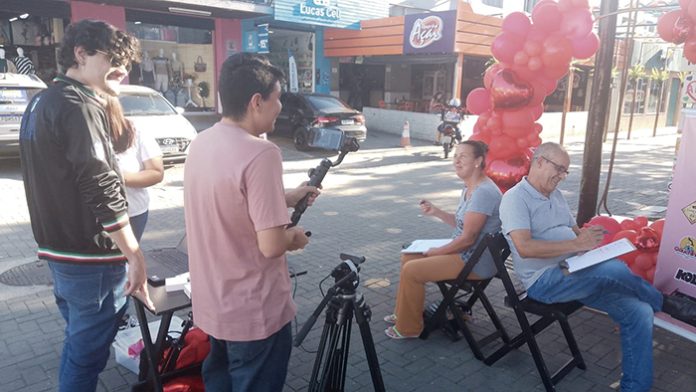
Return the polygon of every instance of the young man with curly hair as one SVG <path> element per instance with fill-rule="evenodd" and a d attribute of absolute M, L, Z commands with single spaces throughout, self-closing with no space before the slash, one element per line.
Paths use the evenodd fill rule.
<path fill-rule="evenodd" d="M 33 98 L 24 114 L 20 131 L 21 163 L 28 206 L 39 258 L 47 261 L 52 272 L 56 303 L 66 323 L 64 343 L 59 370 L 59 388 L 60 392 L 95 391 L 99 374 L 104 368 L 109 356 L 109 348 L 117 331 L 117 326 L 127 307 L 127 295 L 136 295 L 148 303 L 145 260 L 129 224 L 124 189 L 109 138 L 103 95 L 116 95 L 132 61 L 137 60 L 138 40 L 102 21 L 83 20 L 72 25 L 67 29 L 60 51 L 59 61 L 65 73 L 55 78 L 53 85 Z"/>

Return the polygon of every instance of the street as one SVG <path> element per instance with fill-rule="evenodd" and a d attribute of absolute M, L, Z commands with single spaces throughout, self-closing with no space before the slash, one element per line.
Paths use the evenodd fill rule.
<path fill-rule="evenodd" d="M 446 238 L 451 234 L 449 228 L 433 219 L 420 216 L 418 201 L 425 198 L 446 210 L 454 211 L 461 191 L 461 181 L 456 178 L 450 160 L 442 159 L 442 148 L 414 139 L 412 149 L 400 149 L 398 136 L 372 132 L 358 152 L 350 153 L 342 164 L 330 170 L 323 183 L 323 193 L 301 218 L 300 225 L 313 233 L 307 248 L 288 257 L 293 270 L 308 273 L 295 279 L 298 314 L 293 330 L 299 329 L 321 300 L 320 282 L 339 264 L 339 252 L 367 257 L 360 274 L 360 289 L 372 311 L 371 330 L 387 391 L 529 391 L 544 390 L 527 348 L 519 349 L 489 368 L 474 358 L 464 339 L 453 344 L 438 330 L 427 340 L 392 341 L 384 335 L 382 317 L 392 311 L 399 275 L 399 250 L 403 244 L 417 238 Z M 31 231 L 18 161 L 0 161 L 0 344 L 0 352 L 6 353 L 0 360 L 0 391 L 54 391 L 64 324 L 54 304 L 50 286 L 41 283 L 46 277 L 43 263 L 34 263 L 36 248 Z M 662 130 L 659 136 L 620 140 L 607 206 L 614 215 L 659 217 L 668 200 L 667 188 L 670 178 L 676 136 L 673 128 Z M 569 319 L 588 367 L 585 371 L 574 369 L 558 386 L 559 391 L 606 391 L 621 378 L 619 331 L 607 316 L 583 309 Z M 164 182 L 151 188 L 150 215 L 142 246 L 146 250 L 175 247 L 184 235 L 183 200 L 183 164 L 166 168 Z M 656 328 L 654 341 L 655 365 L 654 391 L 690 390 L 696 381 L 696 344 Z M 306 391 L 324 320 L 321 316 L 301 347 L 293 350 L 285 391 Z M 317 165 L 322 157 L 334 157 L 321 151 L 297 152 L 288 139 L 272 138 L 283 149 L 286 189 L 307 180 L 307 170 Z M 354 327 L 347 370 L 346 390 L 353 392 L 373 389 L 358 329 Z M 573 140 L 566 144 L 571 157 L 570 176 L 560 185 L 573 211 L 577 209 L 583 150 L 582 140 Z M 554 326 L 537 338 L 550 369 L 564 363 L 568 352 L 560 329 Z M 113 355 L 100 379 L 100 391 L 126 391 L 138 377 L 114 362 Z M 503 303 L 504 291 L 496 280 L 486 291 L 507 328 L 514 333 L 520 330 L 512 313 Z M 475 333 L 484 333 L 492 328 L 479 304 L 470 322 Z M 611 143 L 604 143 L 603 177 L 599 188 L 603 190 Z M 428 302 L 438 299 L 435 285 L 429 285 Z M 324 294 L 333 280 L 329 279 L 323 285 Z"/>

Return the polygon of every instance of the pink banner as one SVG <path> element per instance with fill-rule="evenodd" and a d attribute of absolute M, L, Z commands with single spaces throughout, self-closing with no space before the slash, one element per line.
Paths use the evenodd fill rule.
<path fill-rule="evenodd" d="M 682 134 L 672 180 L 665 225 L 659 251 L 654 279 L 654 286 L 668 295 L 676 291 L 696 299 L 696 182 L 694 175 L 696 168 L 696 112 L 684 110 L 683 117 Z M 696 329 L 678 321 L 672 320 L 675 324 L 693 331 Z"/>

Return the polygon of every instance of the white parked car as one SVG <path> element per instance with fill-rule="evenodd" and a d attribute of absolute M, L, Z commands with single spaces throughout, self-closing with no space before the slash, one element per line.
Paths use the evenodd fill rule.
<path fill-rule="evenodd" d="M 138 132 L 145 132 L 154 136 L 162 151 L 164 162 L 183 161 L 188 153 L 189 145 L 198 134 L 192 124 L 182 115 L 183 109 L 172 105 L 158 92 L 147 87 L 134 85 L 121 85 L 119 99 L 123 107 L 125 116 L 132 121 Z"/>
<path fill-rule="evenodd" d="M 47 87 L 46 84 L 35 75 L 25 75 L 10 73 L 0 73 L 0 156 L 11 157 L 15 157 L 19 156 L 19 132 L 22 116 L 30 100 L 38 93 Z"/>

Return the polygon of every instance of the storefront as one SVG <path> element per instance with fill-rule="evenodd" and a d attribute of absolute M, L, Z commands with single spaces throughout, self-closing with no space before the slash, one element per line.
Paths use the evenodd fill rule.
<path fill-rule="evenodd" d="M 11 70 L 18 73 L 35 74 L 45 82 L 49 82 L 58 72 L 56 49 L 63 37 L 64 28 L 70 23 L 70 7 L 68 3 L 31 0 L 3 0 L 0 9 L 0 47 L 4 52 L 4 60 L 12 62 Z"/>
<path fill-rule="evenodd" d="M 240 21 L 245 18 L 252 18 L 272 14 L 273 10 L 264 0 L 243 2 L 221 2 L 214 0 L 199 0 L 182 8 L 182 2 L 162 1 L 106 0 L 95 1 L 3 0 L 0 12 L 0 45 L 9 61 L 19 57 L 18 48 L 22 48 L 24 55 L 30 60 L 37 75 L 49 82 L 58 71 L 56 50 L 63 37 L 64 30 L 70 22 L 88 18 L 106 21 L 137 36 L 141 41 L 143 51 L 141 64 L 135 64 L 129 76 L 128 83 L 144 85 L 158 90 L 173 104 L 184 108 L 188 111 L 213 111 L 217 103 L 217 76 L 222 62 L 230 55 L 242 50 Z"/>
<path fill-rule="evenodd" d="M 490 44 L 500 30 L 501 19 L 474 14 L 465 4 L 457 10 L 392 17 L 362 22 L 360 31 L 328 29 L 325 36 L 326 55 L 332 59 L 332 69 L 337 70 L 331 91 L 360 109 L 366 106 L 383 109 L 428 113 L 431 109 L 431 99 L 437 95 L 444 104 L 452 98 L 462 99 L 471 90 L 482 85 L 482 76 L 490 57 Z"/>
<path fill-rule="evenodd" d="M 324 31 L 326 27 L 345 29 L 356 29 L 360 27 L 359 21 L 388 15 L 388 2 L 356 0 L 275 0 L 274 4 L 274 16 L 242 21 L 244 51 L 266 54 L 272 63 L 284 70 L 287 76 L 286 91 L 309 93 L 313 92 L 326 93 L 330 92 L 332 70 L 330 61 L 324 56 Z"/>

